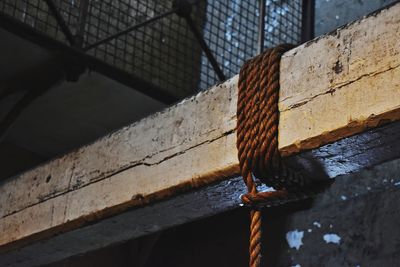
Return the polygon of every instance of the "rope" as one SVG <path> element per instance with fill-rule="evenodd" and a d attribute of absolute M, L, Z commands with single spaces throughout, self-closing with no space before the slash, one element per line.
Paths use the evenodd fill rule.
<path fill-rule="evenodd" d="M 237 111 L 237 147 L 241 173 L 249 192 L 241 197 L 244 204 L 252 207 L 250 214 L 250 241 L 249 250 L 250 258 L 249 267 L 261 266 L 261 222 L 261 210 L 257 208 L 264 206 L 274 200 L 282 200 L 288 196 L 288 192 L 297 191 L 310 182 L 302 176 L 289 170 L 281 160 L 278 149 L 278 131 L 279 113 L 278 109 L 279 87 L 279 75 L 280 59 L 283 53 L 291 48 L 291 45 L 284 44 L 268 50 L 245 63 L 240 72 Z M 265 184 L 279 190 L 270 192 L 258 192 L 255 179 L 259 179 Z"/>

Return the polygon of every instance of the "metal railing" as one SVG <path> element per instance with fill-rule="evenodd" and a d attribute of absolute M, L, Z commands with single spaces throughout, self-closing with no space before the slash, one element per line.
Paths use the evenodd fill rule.
<path fill-rule="evenodd" d="M 257 1 L 221 0 L 208 1 L 172 0 L 38 0 L 3 0 L 0 4 L 0 26 L 10 31 L 52 50 L 70 54 L 83 65 L 126 84 L 139 91 L 165 103 L 171 103 L 198 90 L 205 89 L 237 73 L 245 60 L 257 54 L 261 49 L 283 43 L 292 43 L 297 44 L 312 37 L 313 21 L 312 17 L 313 1 L 261 0 Z"/>

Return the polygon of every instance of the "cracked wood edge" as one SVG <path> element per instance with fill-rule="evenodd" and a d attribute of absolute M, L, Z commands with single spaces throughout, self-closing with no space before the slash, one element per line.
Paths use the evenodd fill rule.
<path fill-rule="evenodd" d="M 71 256 L 80 254 L 149 234 L 233 209 L 238 207 L 240 203 L 239 196 L 247 191 L 241 177 L 233 177 L 225 180 L 213 183 L 198 189 L 182 193 L 162 201 L 136 209 L 132 209 L 100 221 L 32 244 L 0 255 L 0 266 L 39 266 L 64 259 Z M 371 167 L 366 172 L 375 173 L 373 165 L 398 159 L 393 162 L 399 162 L 400 152 L 400 145 L 395 145 L 400 133 L 400 121 L 353 136 L 339 140 L 333 144 L 330 144 L 293 156 L 303 162 L 307 160 L 324 167 L 330 176 L 342 175 L 337 182 L 344 184 L 352 181 L 356 177 L 363 177 L 365 172 L 348 175 L 343 175 L 359 169 L 358 164 L 363 161 L 362 167 Z M 373 186 L 364 181 L 358 186 L 371 194 L 371 192 L 366 185 Z M 317 197 L 322 200 L 329 194 L 324 193 Z M 318 199 L 315 204 L 322 205 Z M 354 189 L 349 187 L 350 192 Z"/>
<path fill-rule="evenodd" d="M 22 244 L 67 231 L 136 206 L 159 200 L 183 191 L 221 180 L 238 173 L 235 142 L 237 75 L 230 80 L 107 136 L 91 144 L 0 184 L 0 232 L 5 234 L 0 235 L 0 250 L 6 251 Z M 400 3 L 373 15 L 344 27 L 331 34 L 317 39 L 286 53 L 282 61 L 280 116 L 280 150 L 285 156 L 325 144 L 388 121 L 399 119 L 399 45 L 397 41 L 399 33 Z"/>
<path fill-rule="evenodd" d="M 237 80 L 234 78 L 226 82 L 196 96 L 187 99 L 165 110 L 124 128 L 80 149 L 2 183 L 0 187 L 0 233 L 7 233 L 0 235 L 0 252 L 46 236 L 76 228 L 89 222 L 121 212 L 131 207 L 138 206 L 193 188 L 220 180 L 238 173 L 238 168 L 235 143 L 236 109 Z"/>
<path fill-rule="evenodd" d="M 400 118 L 400 41 L 400 3 L 379 11 L 363 19 L 350 24 L 329 34 L 306 43 L 286 53 L 281 61 L 281 73 L 282 71 L 280 102 L 280 134 L 279 143 L 282 156 L 298 153 L 303 150 L 315 148 L 327 143 Z"/>
<path fill-rule="evenodd" d="M 236 108 L 236 102 L 231 100 L 236 98 L 236 80 L 232 79 L 221 85 L 215 87 L 210 90 L 183 101 L 161 112 L 155 114 L 104 137 L 95 142 L 66 155 L 56 159 L 25 173 L 2 182 L 0 188 L 0 218 L 20 211 L 26 208 L 100 181 L 133 168 L 155 165 L 176 155 L 182 154 L 186 151 L 224 136 L 235 128 L 236 122 L 235 114 Z M 147 189 L 143 189 L 144 193 L 149 189 L 147 184 Z M 233 115 L 227 118 L 227 114 Z M 213 112 L 208 112 L 209 108 Z"/>

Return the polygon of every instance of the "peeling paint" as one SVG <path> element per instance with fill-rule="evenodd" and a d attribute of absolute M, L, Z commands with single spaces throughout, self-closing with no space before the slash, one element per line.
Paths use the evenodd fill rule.
<path fill-rule="evenodd" d="M 321 228 L 321 224 L 317 221 L 315 221 L 314 220 L 313 225 L 319 228 Z"/>
<path fill-rule="evenodd" d="M 286 239 L 290 248 L 296 248 L 298 251 L 303 244 L 302 239 L 304 236 L 304 231 L 299 231 L 296 229 L 297 230 L 287 232 L 286 235 Z"/>
<path fill-rule="evenodd" d="M 331 243 L 335 244 L 340 245 L 340 243 L 341 237 L 339 235 L 332 233 L 328 233 L 323 236 L 324 241 L 328 244 Z"/>

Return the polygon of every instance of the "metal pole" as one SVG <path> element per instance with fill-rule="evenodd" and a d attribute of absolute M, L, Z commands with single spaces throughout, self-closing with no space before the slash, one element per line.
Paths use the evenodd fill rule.
<path fill-rule="evenodd" d="M 167 16 L 176 13 L 178 9 L 176 8 L 151 18 L 145 21 L 132 26 L 124 30 L 110 36 L 106 37 L 106 38 L 96 42 L 87 46 L 82 50 L 87 51 L 100 45 L 118 37 L 122 35 L 126 34 L 139 28 L 147 25 Z"/>
<path fill-rule="evenodd" d="M 301 39 L 301 43 L 307 42 L 313 38 L 314 38 L 314 32 L 315 20 L 314 16 L 315 10 L 315 0 L 303 0 L 302 3 L 302 20 Z"/>
<path fill-rule="evenodd" d="M 49 9 L 55 18 L 63 33 L 67 39 L 71 46 L 75 46 L 76 42 L 76 41 L 73 35 L 65 21 L 61 14 L 59 12 L 56 5 L 55 4 L 52 0 L 44 0 L 46 3 Z"/>
<path fill-rule="evenodd" d="M 76 41 L 76 45 L 78 48 L 82 48 L 83 46 L 84 41 L 84 37 L 86 22 L 88 12 L 89 4 L 89 0 L 81 0 L 80 3 L 79 22 L 78 21 L 79 27 L 75 37 Z"/>
<path fill-rule="evenodd" d="M 190 15 L 186 15 L 185 18 L 190 28 L 205 54 L 221 82 L 226 80 L 226 77 L 221 69 L 212 52 L 205 41 L 202 35 L 197 28 Z"/>
<path fill-rule="evenodd" d="M 261 54 L 264 49 L 265 30 L 265 21 L 266 5 L 266 1 L 264 0 L 259 0 L 259 26 L 258 45 L 258 54 Z"/>

